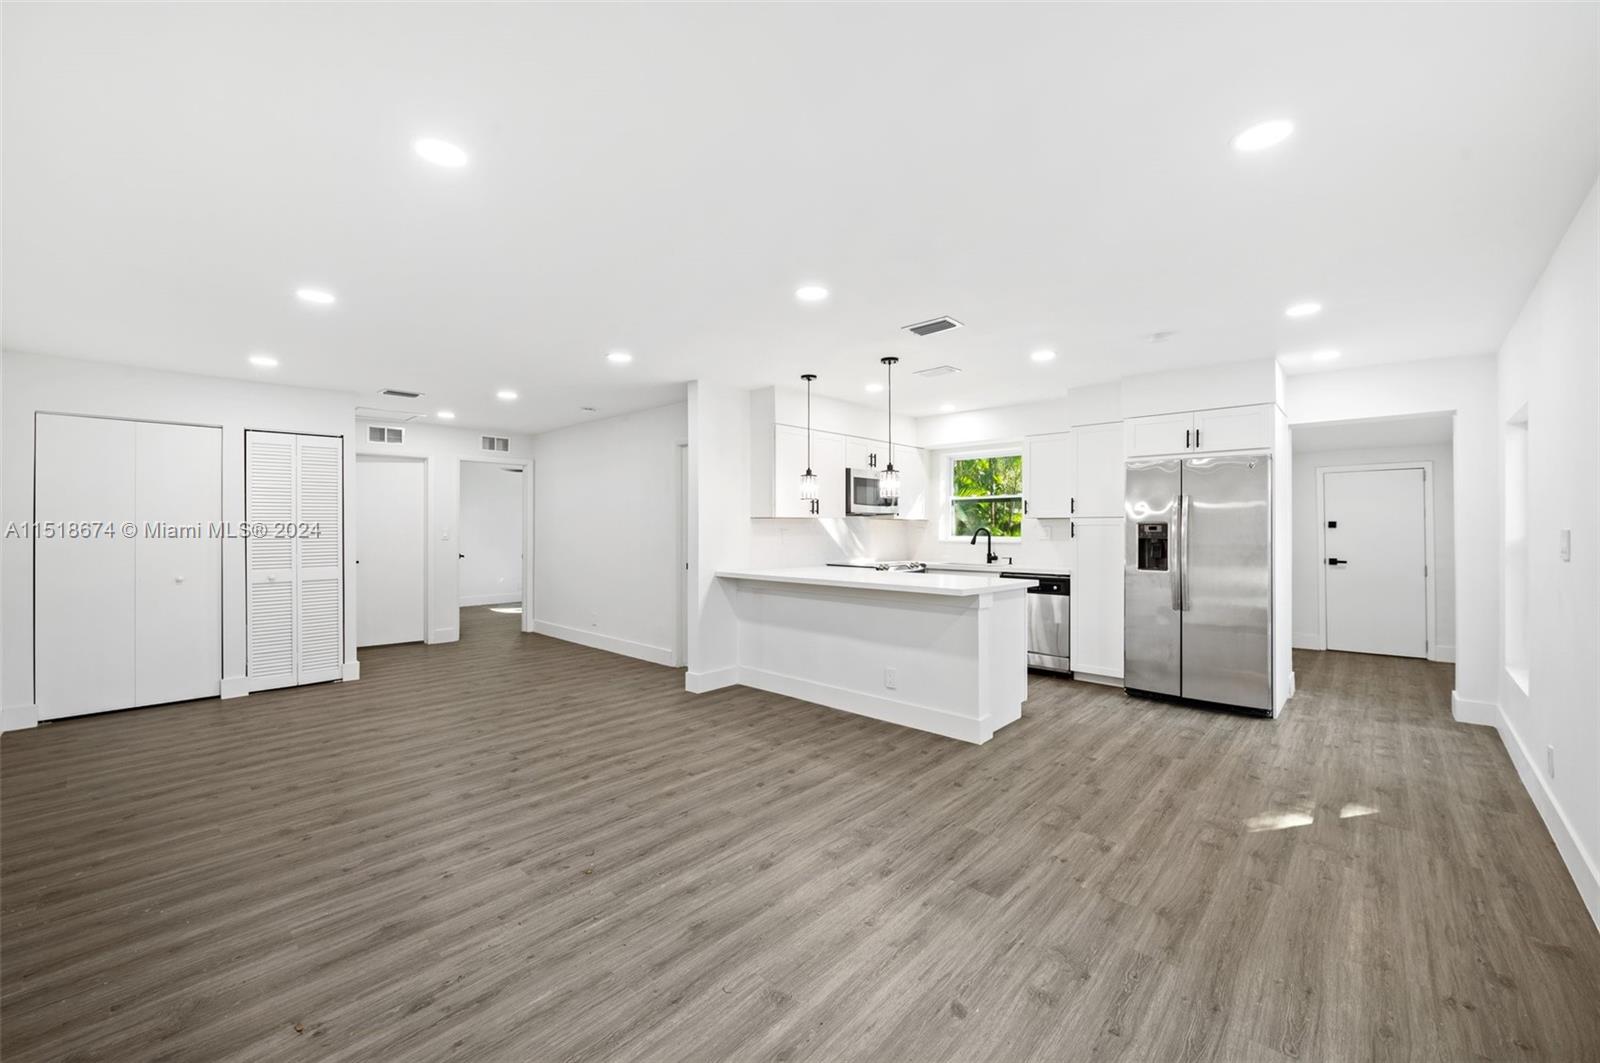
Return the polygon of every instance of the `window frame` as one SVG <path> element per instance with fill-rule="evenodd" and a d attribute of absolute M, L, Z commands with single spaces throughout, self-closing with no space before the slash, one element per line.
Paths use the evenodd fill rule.
<path fill-rule="evenodd" d="M 955 534 L 954 504 L 958 501 L 983 501 L 1016 500 L 1019 504 L 1022 517 L 1026 518 L 1026 479 L 1027 475 L 1026 448 L 1021 442 L 947 451 L 941 455 L 941 475 L 940 498 L 942 509 L 940 520 L 940 541 L 968 543 L 969 536 Z M 953 478 L 955 463 L 962 460 L 1017 456 L 1021 468 L 1022 482 L 1020 490 L 1015 494 L 955 496 Z M 1019 524 L 1017 536 L 993 535 L 996 543 L 1015 543 L 1023 540 L 1025 532 L 1025 519 Z"/>

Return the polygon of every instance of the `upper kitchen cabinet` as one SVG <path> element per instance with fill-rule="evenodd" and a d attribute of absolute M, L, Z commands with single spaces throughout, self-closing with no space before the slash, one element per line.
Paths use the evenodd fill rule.
<path fill-rule="evenodd" d="M 896 519 L 922 520 L 927 518 L 928 479 L 924 452 L 917 448 L 904 446 L 897 443 L 893 450 L 894 462 L 901 475 L 901 497 Z"/>
<path fill-rule="evenodd" d="M 1125 452 L 1128 457 L 1176 453 L 1191 449 L 1193 434 L 1193 413 L 1187 413 L 1131 418 L 1124 422 Z"/>
<path fill-rule="evenodd" d="M 887 462 L 887 445 L 882 441 L 846 436 L 844 442 L 845 466 L 852 469 L 881 469 Z"/>
<path fill-rule="evenodd" d="M 1123 422 L 1127 457 L 1213 453 L 1246 450 L 1269 449 L 1273 446 L 1274 406 L 1265 404 L 1135 418 Z"/>
<path fill-rule="evenodd" d="M 1074 432 L 1075 472 L 1075 485 L 1070 507 L 1073 515 L 1078 518 L 1122 517 L 1124 504 L 1125 454 L 1124 428 L 1121 422 L 1078 427 Z"/>
<path fill-rule="evenodd" d="M 1025 512 L 1028 517 L 1043 519 L 1071 517 L 1077 472 L 1076 441 L 1072 432 L 1027 437 L 1023 467 L 1026 480 Z"/>
<path fill-rule="evenodd" d="M 752 516 L 776 517 L 844 516 L 844 498 L 845 441 L 841 436 L 815 431 L 811 432 L 809 465 L 818 478 L 818 496 L 816 508 L 809 500 L 800 499 L 800 474 L 808 466 L 806 429 L 794 426 L 778 425 L 773 428 L 773 462 L 765 477 L 753 476 Z"/>

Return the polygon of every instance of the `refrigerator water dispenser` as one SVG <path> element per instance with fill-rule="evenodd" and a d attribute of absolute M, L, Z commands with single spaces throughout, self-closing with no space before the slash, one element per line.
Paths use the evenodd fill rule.
<path fill-rule="evenodd" d="M 1138 528 L 1138 571 L 1168 571 L 1168 525 L 1165 521 L 1159 523 L 1141 523 Z"/>

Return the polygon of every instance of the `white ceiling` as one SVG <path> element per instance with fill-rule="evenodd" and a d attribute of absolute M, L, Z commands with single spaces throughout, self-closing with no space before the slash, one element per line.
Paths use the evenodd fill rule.
<path fill-rule="evenodd" d="M 1338 347 L 1341 366 L 1493 351 L 1600 167 L 1596 5 L 304 5 L 27 5 L 4 9 L 4 342 L 7 348 L 358 391 L 371 406 L 384 385 L 425 391 L 418 409 L 455 408 L 461 423 L 531 431 L 676 399 L 684 381 L 704 376 L 752 386 L 820 372 L 819 392 L 859 401 L 883 354 L 901 354 L 907 370 L 949 361 L 963 374 L 896 387 L 897 406 L 916 414 L 1039 398 L 1126 373 Z M 1249 157 L 1231 151 L 1229 138 L 1251 122 L 1283 115 L 1299 128 L 1282 147 Z M 438 170 L 412 156 L 409 142 L 425 134 L 456 141 L 473 155 L 466 170 Z M 898 328 L 943 313 L 969 323 L 961 332 L 918 340 Z M 318 312 L 291 298 L 301 284 L 336 290 L 338 306 Z M 1318 319 L 1287 322 L 1282 307 L 1309 297 L 1327 306 Z M 799 306 L 791 293 L 808 280 L 833 290 L 826 305 Z M 265 374 L 244 362 L 257 349 L 276 353 L 282 367 Z M 636 354 L 626 369 L 603 361 L 613 347 Z M 1028 360 L 1038 346 L 1061 352 L 1047 367 Z M 515 405 L 491 397 L 508 385 L 523 395 Z"/>
<path fill-rule="evenodd" d="M 1454 416 L 1449 413 L 1433 414 L 1349 421 L 1301 424 L 1292 426 L 1294 453 L 1440 445 L 1449 445 L 1453 439 Z"/>

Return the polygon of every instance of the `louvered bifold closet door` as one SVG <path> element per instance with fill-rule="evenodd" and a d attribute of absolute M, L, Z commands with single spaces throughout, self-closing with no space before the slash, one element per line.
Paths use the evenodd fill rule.
<path fill-rule="evenodd" d="M 247 593 L 247 672 L 252 690 L 298 683 L 296 664 L 295 543 L 288 535 L 253 534 L 246 540 Z M 272 531 L 293 526 L 295 519 L 295 457 L 297 437 L 293 435 L 249 430 L 246 434 L 246 523 L 253 529 Z"/>
<path fill-rule="evenodd" d="M 343 625 L 342 620 L 343 559 L 342 442 L 341 438 L 302 436 L 297 439 L 296 476 L 297 521 L 303 534 L 296 538 L 298 607 L 297 671 L 301 684 L 340 678 L 342 670 Z"/>

